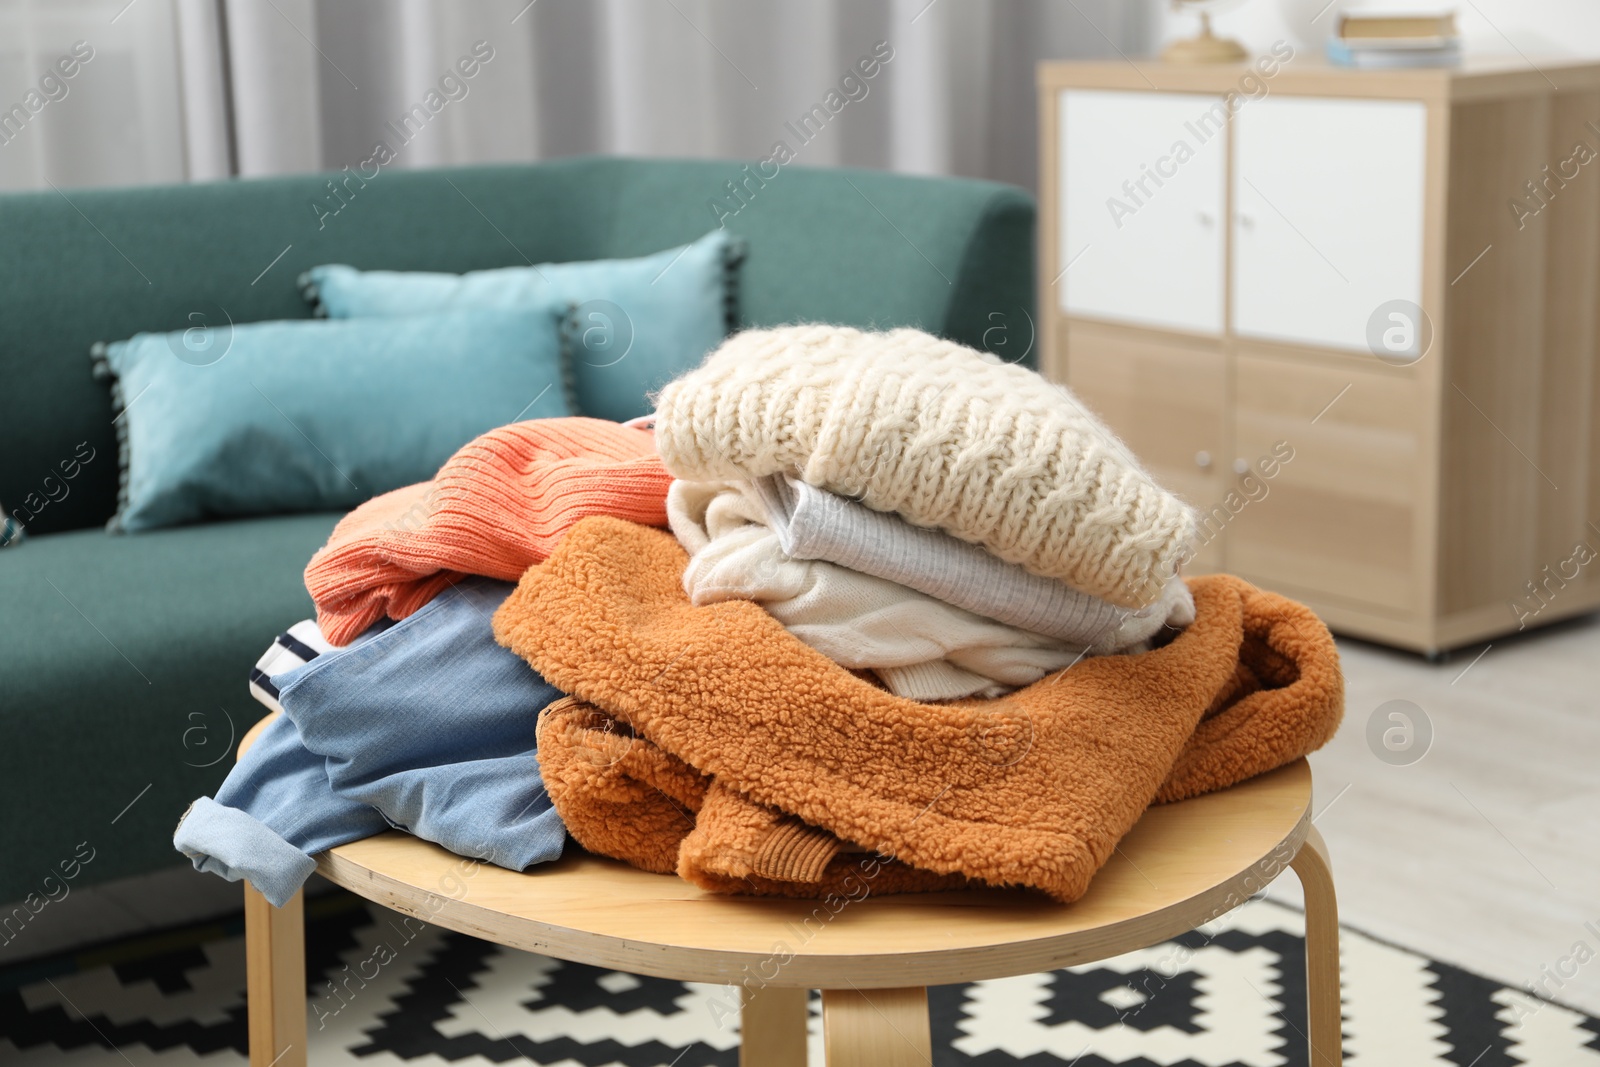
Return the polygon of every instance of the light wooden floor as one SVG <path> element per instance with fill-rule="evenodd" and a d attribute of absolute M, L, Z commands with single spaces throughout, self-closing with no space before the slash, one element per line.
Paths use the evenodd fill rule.
<path fill-rule="evenodd" d="M 1339 641 L 1348 682 L 1346 720 L 1336 740 L 1311 759 L 1317 778 L 1316 822 L 1331 849 L 1342 920 L 1362 930 L 1515 985 L 1538 984 L 1555 999 L 1600 1014 L 1600 617 L 1590 617 L 1494 644 L 1469 648 L 1442 665 L 1352 640 Z M 1410 700 L 1430 718 L 1434 736 L 1428 754 L 1409 766 L 1391 766 L 1374 755 L 1365 737 L 1368 718 L 1382 703 Z M 1297 904 L 1298 888 L 1286 877 L 1273 887 L 1273 898 Z"/>

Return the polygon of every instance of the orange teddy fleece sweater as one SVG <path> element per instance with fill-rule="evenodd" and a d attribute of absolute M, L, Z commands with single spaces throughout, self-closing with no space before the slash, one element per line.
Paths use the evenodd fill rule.
<path fill-rule="evenodd" d="M 468 573 L 514 582 L 531 565 L 545 558 L 574 523 L 588 516 L 609 515 L 648 525 L 666 526 L 665 497 L 671 480 L 656 453 L 652 433 L 599 419 L 572 417 L 534 420 L 498 427 L 463 446 L 443 465 L 433 480 L 395 490 L 362 504 L 341 520 L 305 569 L 305 583 L 316 605 L 318 624 L 331 643 L 345 645 L 383 616 L 403 620 Z"/>
<path fill-rule="evenodd" d="M 1197 620 L 1169 643 L 1145 654 L 1089 659 L 1002 698 L 925 705 L 887 693 L 802 644 L 754 602 L 693 606 L 681 587 L 686 554 L 668 534 L 615 519 L 589 518 L 575 525 L 545 563 L 530 569 L 494 617 L 496 637 L 569 696 L 540 713 L 538 756 L 549 795 L 576 839 L 587 848 L 656 871 L 671 870 L 712 891 L 814 896 L 836 891 L 870 865 L 874 893 L 939 888 L 975 882 L 1036 888 L 1061 901 L 1075 900 L 1150 803 L 1176 800 L 1221 788 L 1292 761 L 1327 742 L 1343 715 L 1343 681 L 1332 636 L 1308 608 L 1227 575 L 1192 579 Z"/>

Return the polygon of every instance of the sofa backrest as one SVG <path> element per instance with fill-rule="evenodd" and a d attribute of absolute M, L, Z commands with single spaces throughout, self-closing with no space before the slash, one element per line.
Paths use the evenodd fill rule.
<path fill-rule="evenodd" d="M 989 182 L 911 177 L 878 172 L 787 167 L 768 180 L 741 163 L 590 157 L 534 164 L 419 171 L 356 172 L 111 190 L 56 190 L 0 196 L 0 506 L 15 507 L 29 494 L 55 496 L 28 528 L 37 533 L 99 525 L 114 512 L 117 483 L 116 439 L 107 384 L 91 378 L 89 350 L 92 343 L 197 325 L 309 316 L 295 279 L 313 264 L 338 262 L 371 269 L 462 271 L 517 264 L 643 255 L 692 240 L 721 224 L 750 242 L 740 293 L 745 326 L 817 320 L 872 328 L 912 325 L 1015 359 L 1033 349 L 1033 204 L 1022 190 Z M 93 449 L 93 457 L 65 484 L 59 471 Z"/>

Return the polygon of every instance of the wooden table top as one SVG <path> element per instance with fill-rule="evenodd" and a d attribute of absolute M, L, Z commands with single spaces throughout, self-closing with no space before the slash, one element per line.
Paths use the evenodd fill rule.
<path fill-rule="evenodd" d="M 674 876 L 650 874 L 574 849 L 562 860 L 518 873 L 468 860 L 398 831 L 332 849 L 319 858 L 318 870 L 332 881 L 394 910 L 499 944 L 617 970 L 694 981 L 814 988 L 883 988 L 951 983 L 1037 972 L 1088 962 L 1150 945 L 1203 924 L 1243 902 L 1287 868 L 1310 828 L 1311 772 L 1304 759 L 1224 791 L 1148 810 L 1077 903 L 1062 905 L 1021 889 L 880 896 L 828 905 L 823 902 L 710 894 Z"/>

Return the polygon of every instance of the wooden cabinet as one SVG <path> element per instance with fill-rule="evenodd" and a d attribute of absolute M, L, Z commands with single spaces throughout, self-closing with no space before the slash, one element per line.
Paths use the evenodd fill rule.
<path fill-rule="evenodd" d="M 1336 630 L 1430 653 L 1600 608 L 1600 374 L 1594 373 L 1600 339 L 1600 126 L 1600 65 L 1579 62 L 1388 72 L 1338 70 L 1296 57 L 1247 82 L 1244 69 L 1119 62 L 1045 64 L 1040 69 L 1042 366 L 1112 425 L 1155 477 L 1197 507 L 1206 544 L 1190 570 L 1225 569 L 1310 603 Z"/>

